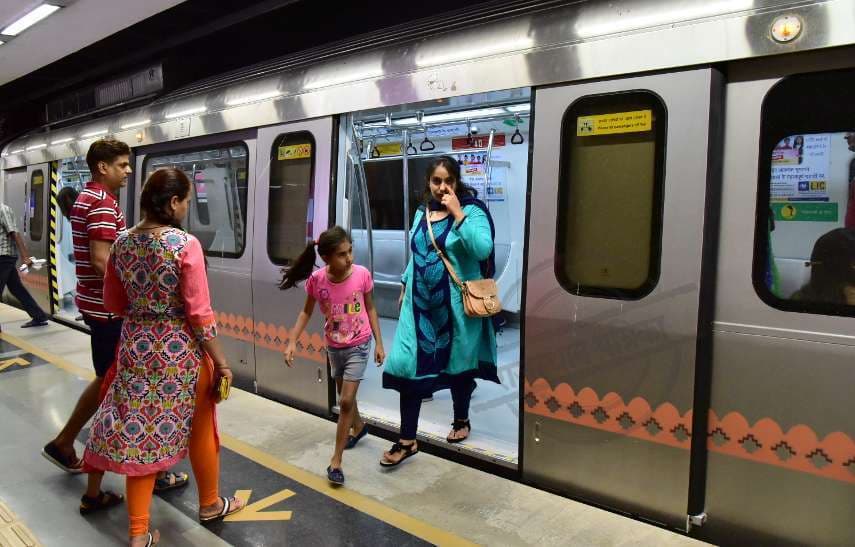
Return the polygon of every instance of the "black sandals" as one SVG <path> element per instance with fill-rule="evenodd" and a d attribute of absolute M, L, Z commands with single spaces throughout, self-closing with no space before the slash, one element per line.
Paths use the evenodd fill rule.
<path fill-rule="evenodd" d="M 454 438 L 450 436 L 446 437 L 447 442 L 452 443 L 458 443 L 466 440 L 471 432 L 471 426 L 469 420 L 458 420 L 456 418 L 452 424 L 452 432 L 455 433 L 463 429 L 466 429 L 466 436 L 461 438 Z"/>
<path fill-rule="evenodd" d="M 418 453 L 418 449 L 415 442 L 408 445 L 404 445 L 400 443 L 394 443 L 392 447 L 389 451 L 390 454 L 395 454 L 398 452 L 402 452 L 405 454 L 396 462 L 389 461 L 382 457 L 379 464 L 384 467 L 393 467 L 398 465 L 408 458 Z"/>
<path fill-rule="evenodd" d="M 80 514 L 85 516 L 95 512 L 110 508 L 121 504 L 124 498 L 121 494 L 117 494 L 110 491 L 101 491 L 97 497 L 89 497 L 84 494 L 81 498 L 79 509 Z"/>
<path fill-rule="evenodd" d="M 234 501 L 236 501 L 236 497 L 224 497 L 220 496 L 220 499 L 223 500 L 223 509 L 218 513 L 210 516 L 204 517 L 200 514 L 199 517 L 200 522 L 205 523 L 221 519 L 231 514 L 238 512 L 244 508 L 244 506 L 236 508 L 233 507 Z"/>

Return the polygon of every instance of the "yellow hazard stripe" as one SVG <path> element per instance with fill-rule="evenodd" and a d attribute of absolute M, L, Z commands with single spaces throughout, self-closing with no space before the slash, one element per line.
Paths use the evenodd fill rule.
<path fill-rule="evenodd" d="M 50 269 L 49 273 L 52 287 L 51 293 L 52 303 L 52 313 L 58 313 L 60 309 L 60 299 L 58 279 L 57 256 L 57 223 L 56 212 L 58 204 L 57 198 L 59 177 L 58 168 L 58 162 L 55 161 L 50 163 L 50 174 L 51 178 L 50 191 L 50 242 L 48 255 L 50 263 Z"/>

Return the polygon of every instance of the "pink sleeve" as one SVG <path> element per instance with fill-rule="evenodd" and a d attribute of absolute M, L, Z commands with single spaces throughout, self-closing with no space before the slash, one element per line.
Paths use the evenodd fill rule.
<path fill-rule="evenodd" d="M 308 295 L 317 300 L 316 291 L 316 280 L 314 275 L 310 274 L 305 283 L 305 289 Z"/>
<path fill-rule="evenodd" d="M 372 277 L 370 273 L 367 269 L 364 269 L 364 273 L 363 292 L 367 293 L 372 291 L 374 285 Z"/>
<path fill-rule="evenodd" d="M 213 339 L 217 336 L 216 321 L 211 305 L 203 251 L 199 242 L 195 237 L 188 236 L 188 241 L 179 257 L 181 297 L 184 303 L 186 316 L 197 338 L 201 342 Z"/>
<path fill-rule="evenodd" d="M 112 251 L 107 263 L 104 280 L 103 295 L 104 305 L 107 311 L 116 315 L 125 315 L 127 309 L 129 305 L 126 292 L 115 266 L 115 257 Z"/>

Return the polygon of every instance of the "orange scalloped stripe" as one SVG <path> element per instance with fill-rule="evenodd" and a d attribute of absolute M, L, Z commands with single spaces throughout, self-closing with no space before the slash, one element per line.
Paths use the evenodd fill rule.
<path fill-rule="evenodd" d="M 219 333 L 232 338 L 250 343 L 275 351 L 284 352 L 289 339 L 289 330 L 281 325 L 268 324 L 264 322 L 256 322 L 251 318 L 228 313 L 215 311 Z M 297 345 L 297 355 L 311 361 L 326 364 L 325 342 L 322 335 L 317 333 L 310 334 L 304 331 L 299 338 Z"/>
<path fill-rule="evenodd" d="M 771 418 L 762 418 L 752 425 L 739 412 L 731 412 L 721 418 L 710 409 L 707 434 L 709 450 L 739 458 L 823 477 L 855 485 L 855 441 L 844 432 L 833 432 L 820 439 L 809 426 L 801 424 L 792 427 L 786 432 Z M 570 385 L 563 383 L 554 388 L 545 379 L 539 378 L 531 382 L 525 380 L 524 412 L 648 441 L 689 450 L 692 432 L 692 410 L 681 413 L 672 403 L 664 402 L 654 409 L 645 399 L 636 396 L 627 405 L 618 394 L 611 392 L 601 397 L 592 389 L 587 387 L 575 392 Z"/>

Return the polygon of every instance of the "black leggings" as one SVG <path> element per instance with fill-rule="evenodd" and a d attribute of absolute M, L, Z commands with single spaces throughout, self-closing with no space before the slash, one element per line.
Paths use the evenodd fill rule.
<path fill-rule="evenodd" d="M 401 428 L 400 438 L 404 440 L 412 440 L 416 439 L 419 415 L 423 397 L 405 393 L 401 393 L 400 400 Z M 469 376 L 464 377 L 453 376 L 449 379 L 453 403 L 455 420 L 468 420 L 471 395 L 476 386 L 475 380 Z"/>

